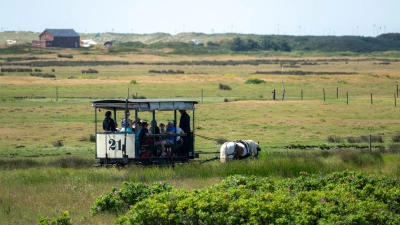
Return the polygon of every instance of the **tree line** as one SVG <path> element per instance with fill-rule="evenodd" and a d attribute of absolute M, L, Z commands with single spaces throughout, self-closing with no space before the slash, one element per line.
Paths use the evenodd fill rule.
<path fill-rule="evenodd" d="M 283 51 L 290 52 L 292 48 L 291 47 L 285 40 L 282 40 L 274 41 L 270 39 L 265 37 L 265 38 L 259 41 L 249 38 L 246 40 L 241 39 L 240 37 L 235 37 L 237 38 L 234 38 L 231 44 L 231 50 L 234 51 L 249 51 L 266 50 Z"/>

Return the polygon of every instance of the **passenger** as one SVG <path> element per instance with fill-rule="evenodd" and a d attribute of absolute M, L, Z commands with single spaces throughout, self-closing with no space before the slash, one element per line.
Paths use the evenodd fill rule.
<path fill-rule="evenodd" d="M 116 130 L 116 124 L 115 122 L 111 117 L 112 114 L 111 111 L 107 111 L 105 114 L 105 119 L 103 121 L 103 130 L 106 132 L 115 132 Z"/>
<path fill-rule="evenodd" d="M 125 132 L 125 129 L 127 133 L 133 133 L 132 128 L 133 125 L 132 120 L 129 119 L 130 114 L 129 110 L 125 110 L 126 117 L 125 117 L 121 120 L 121 124 L 122 128 L 120 131 L 121 132 Z"/>
<path fill-rule="evenodd" d="M 142 127 L 142 123 L 140 122 L 136 122 L 135 125 L 135 133 L 138 138 L 139 133 L 140 134 Z"/>
<path fill-rule="evenodd" d="M 180 137 L 182 136 L 177 136 L 176 138 L 177 144 L 182 144 L 183 142 L 183 138 Z M 176 132 L 178 134 L 185 134 L 185 132 L 179 127 L 177 127 Z"/>
<path fill-rule="evenodd" d="M 157 123 L 154 119 L 151 123 L 151 129 L 149 131 L 151 132 L 149 133 L 160 134 L 160 129 L 157 125 Z"/>
<path fill-rule="evenodd" d="M 167 127 L 165 133 L 168 134 L 173 134 L 177 131 L 176 130 L 174 126 L 174 121 L 170 120 L 169 122 L 168 120 Z M 165 139 L 166 143 L 170 145 L 173 144 L 174 144 L 174 136 L 166 136 Z"/>
<path fill-rule="evenodd" d="M 142 124 L 142 128 L 139 134 L 138 138 L 141 145 L 150 145 L 154 144 L 152 143 L 152 139 L 147 137 L 148 133 L 149 133 L 148 126 L 149 124 L 147 122 L 143 122 Z"/>
<path fill-rule="evenodd" d="M 160 130 L 160 134 L 166 133 L 165 132 L 165 124 L 161 123 L 160 124 L 159 126 Z M 161 139 L 164 139 L 162 136 Z"/>

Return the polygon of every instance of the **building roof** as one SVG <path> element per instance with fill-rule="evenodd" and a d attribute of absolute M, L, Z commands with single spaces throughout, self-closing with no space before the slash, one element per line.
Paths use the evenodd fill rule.
<path fill-rule="evenodd" d="M 115 108 L 116 109 L 133 109 L 139 111 L 152 111 L 157 110 L 162 111 L 185 110 L 195 110 L 194 104 L 197 104 L 198 102 L 194 100 L 184 99 L 142 99 L 120 100 L 111 99 L 109 100 L 100 100 L 92 101 L 92 106 L 96 108 L 111 109 Z"/>
<path fill-rule="evenodd" d="M 40 36 L 45 32 L 48 31 L 53 37 L 80 37 L 80 35 L 72 29 L 46 29 L 45 31 L 44 30 Z"/>

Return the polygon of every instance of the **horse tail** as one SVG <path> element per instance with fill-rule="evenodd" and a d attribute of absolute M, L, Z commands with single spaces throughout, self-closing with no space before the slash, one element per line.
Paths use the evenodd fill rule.
<path fill-rule="evenodd" d="M 220 161 L 221 163 L 225 163 L 227 159 L 227 143 L 225 143 L 221 146 L 220 151 Z"/>

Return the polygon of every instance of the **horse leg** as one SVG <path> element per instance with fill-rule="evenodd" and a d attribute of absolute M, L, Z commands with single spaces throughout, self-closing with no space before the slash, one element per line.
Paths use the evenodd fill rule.
<path fill-rule="evenodd" d="M 227 158 L 227 144 L 225 143 L 221 146 L 220 151 L 220 161 L 221 163 L 225 163 Z"/>

